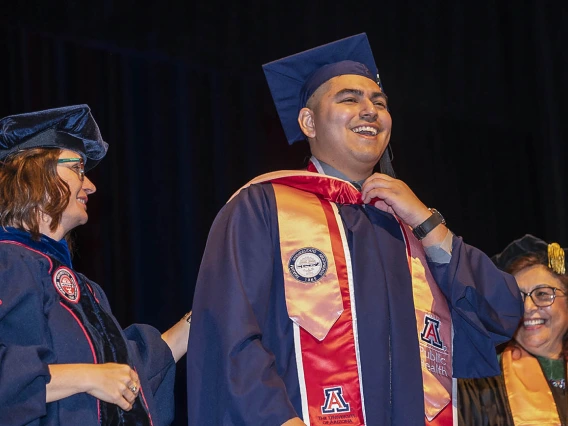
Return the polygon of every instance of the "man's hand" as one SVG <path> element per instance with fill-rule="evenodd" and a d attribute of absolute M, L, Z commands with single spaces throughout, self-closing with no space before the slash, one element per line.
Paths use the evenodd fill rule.
<path fill-rule="evenodd" d="M 362 187 L 362 198 L 365 203 L 369 203 L 375 198 L 380 199 L 374 202 L 374 206 L 379 209 L 389 213 L 393 213 L 397 216 L 406 224 L 413 228 L 419 225 L 431 215 L 429 210 L 403 181 L 391 177 L 385 174 L 377 173 L 367 178 Z"/>
<path fill-rule="evenodd" d="M 431 212 L 428 209 L 413 192 L 403 181 L 393 178 L 385 174 L 375 173 L 364 181 L 362 188 L 362 197 L 364 202 L 368 204 L 373 200 L 373 205 L 377 208 L 383 211 L 394 214 L 407 225 L 413 228 L 419 225 L 431 216 Z M 448 231 L 444 224 L 440 224 L 425 237 L 422 241 L 424 246 L 429 246 L 442 243 Z"/>

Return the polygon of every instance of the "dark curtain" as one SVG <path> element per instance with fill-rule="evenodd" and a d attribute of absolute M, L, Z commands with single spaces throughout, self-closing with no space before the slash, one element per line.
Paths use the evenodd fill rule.
<path fill-rule="evenodd" d="M 547 1 L 417 2 L 229 2 L 142 2 L 133 0 L 88 2 L 53 0 L 49 2 L 20 1 L 2 5 L 0 35 L 3 48 L 0 85 L 0 116 L 66 105 L 88 103 L 110 148 L 107 158 L 88 175 L 99 189 L 89 202 L 90 223 L 76 230 L 75 265 L 103 286 L 122 325 L 143 321 L 164 330 L 191 308 L 194 284 L 209 228 L 215 216 L 231 194 L 255 175 L 277 169 L 303 167 L 309 154 L 306 143 L 287 146 L 261 70 L 262 63 L 353 34 L 367 31 L 389 99 L 394 122 L 392 142 L 395 170 L 428 206 L 435 207 L 445 215 L 450 229 L 490 255 L 499 251 L 510 241 L 527 233 L 568 246 L 567 212 L 567 137 L 568 7 Z M 181 361 L 178 372 L 176 425 L 185 424 L 185 364 Z"/>

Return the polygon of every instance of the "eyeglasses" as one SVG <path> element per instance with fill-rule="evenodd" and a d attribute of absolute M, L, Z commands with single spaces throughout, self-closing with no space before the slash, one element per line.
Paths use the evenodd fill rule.
<path fill-rule="evenodd" d="M 84 181 L 85 174 L 84 163 L 83 159 L 81 158 L 64 158 L 58 160 L 58 164 L 67 163 L 78 163 L 68 168 L 77 174 L 81 182 Z"/>
<path fill-rule="evenodd" d="M 523 303 L 525 303 L 526 297 L 529 296 L 533 302 L 535 306 L 540 307 L 547 307 L 553 304 L 556 297 L 563 297 L 566 295 L 557 295 L 556 292 L 558 291 L 563 292 L 563 290 L 553 287 L 544 286 L 536 288 L 527 293 L 522 291 L 520 291 L 522 298 Z"/>

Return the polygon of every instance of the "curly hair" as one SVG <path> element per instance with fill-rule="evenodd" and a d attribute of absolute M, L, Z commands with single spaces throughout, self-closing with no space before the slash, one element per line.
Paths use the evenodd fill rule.
<path fill-rule="evenodd" d="M 58 227 L 61 221 L 63 213 L 69 203 L 70 191 L 69 186 L 59 176 L 57 172 L 57 163 L 61 150 L 57 148 L 35 148 L 18 152 L 7 158 L 4 162 L 0 162 L 0 227 L 10 226 L 28 231 L 34 240 L 39 240 L 41 235 L 39 226 L 43 216 L 48 216 L 51 220 L 49 229 L 54 232 Z"/>
<path fill-rule="evenodd" d="M 543 252 L 541 253 L 531 253 L 521 256 L 516 259 L 507 267 L 506 272 L 507 272 L 513 275 L 524 269 L 534 266 L 541 265 L 545 266 L 552 275 L 560 281 L 564 293 L 568 296 L 568 275 L 566 274 L 558 274 L 556 273 L 548 267 L 548 254 Z M 563 337 L 563 347 L 564 357 L 568 362 L 568 331 Z M 566 309 L 568 309 L 568 297 L 566 298 Z"/>

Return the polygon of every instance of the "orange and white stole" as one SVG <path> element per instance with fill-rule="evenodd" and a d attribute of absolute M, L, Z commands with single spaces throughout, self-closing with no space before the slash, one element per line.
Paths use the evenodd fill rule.
<path fill-rule="evenodd" d="M 260 176 L 249 183 L 272 182 L 276 199 L 286 302 L 289 316 L 294 323 L 296 356 L 302 400 L 303 421 L 309 426 L 336 424 L 365 425 L 365 405 L 360 370 L 356 312 L 351 261 L 342 221 L 334 202 L 353 204 L 362 204 L 360 193 L 350 184 L 339 179 L 302 171 L 281 171 Z M 400 226 L 406 240 L 409 267 L 411 272 L 417 324 L 417 335 L 420 345 L 424 388 L 426 425 L 449 426 L 454 424 L 451 400 L 452 380 L 451 319 L 447 303 L 428 269 L 421 243 L 408 233 L 404 224 Z M 334 195 L 320 193 L 324 187 L 333 187 Z"/>
<path fill-rule="evenodd" d="M 561 425 L 557 409 L 552 392 L 538 360 L 520 347 L 513 348 L 508 346 L 502 354 L 502 367 L 506 390 L 515 426 L 557 426 Z M 518 350 L 521 354 L 520 359 L 513 360 L 512 353 Z"/>
<path fill-rule="evenodd" d="M 423 381 L 426 425 L 438 426 L 453 425 L 455 416 L 454 410 L 457 406 L 457 381 L 452 378 L 452 328 L 451 315 L 445 297 L 435 282 L 429 269 L 422 244 L 417 240 L 404 224 L 399 221 L 402 230 L 406 241 L 411 275 L 421 361 Z"/>
<path fill-rule="evenodd" d="M 296 359 L 301 390 L 303 419 L 307 426 L 334 424 L 341 421 L 351 425 L 365 425 L 364 404 L 360 376 L 356 326 L 351 268 L 343 227 L 336 205 L 313 194 L 284 185 L 273 183 L 277 203 L 281 252 L 286 300 L 288 314 L 294 324 Z"/>

